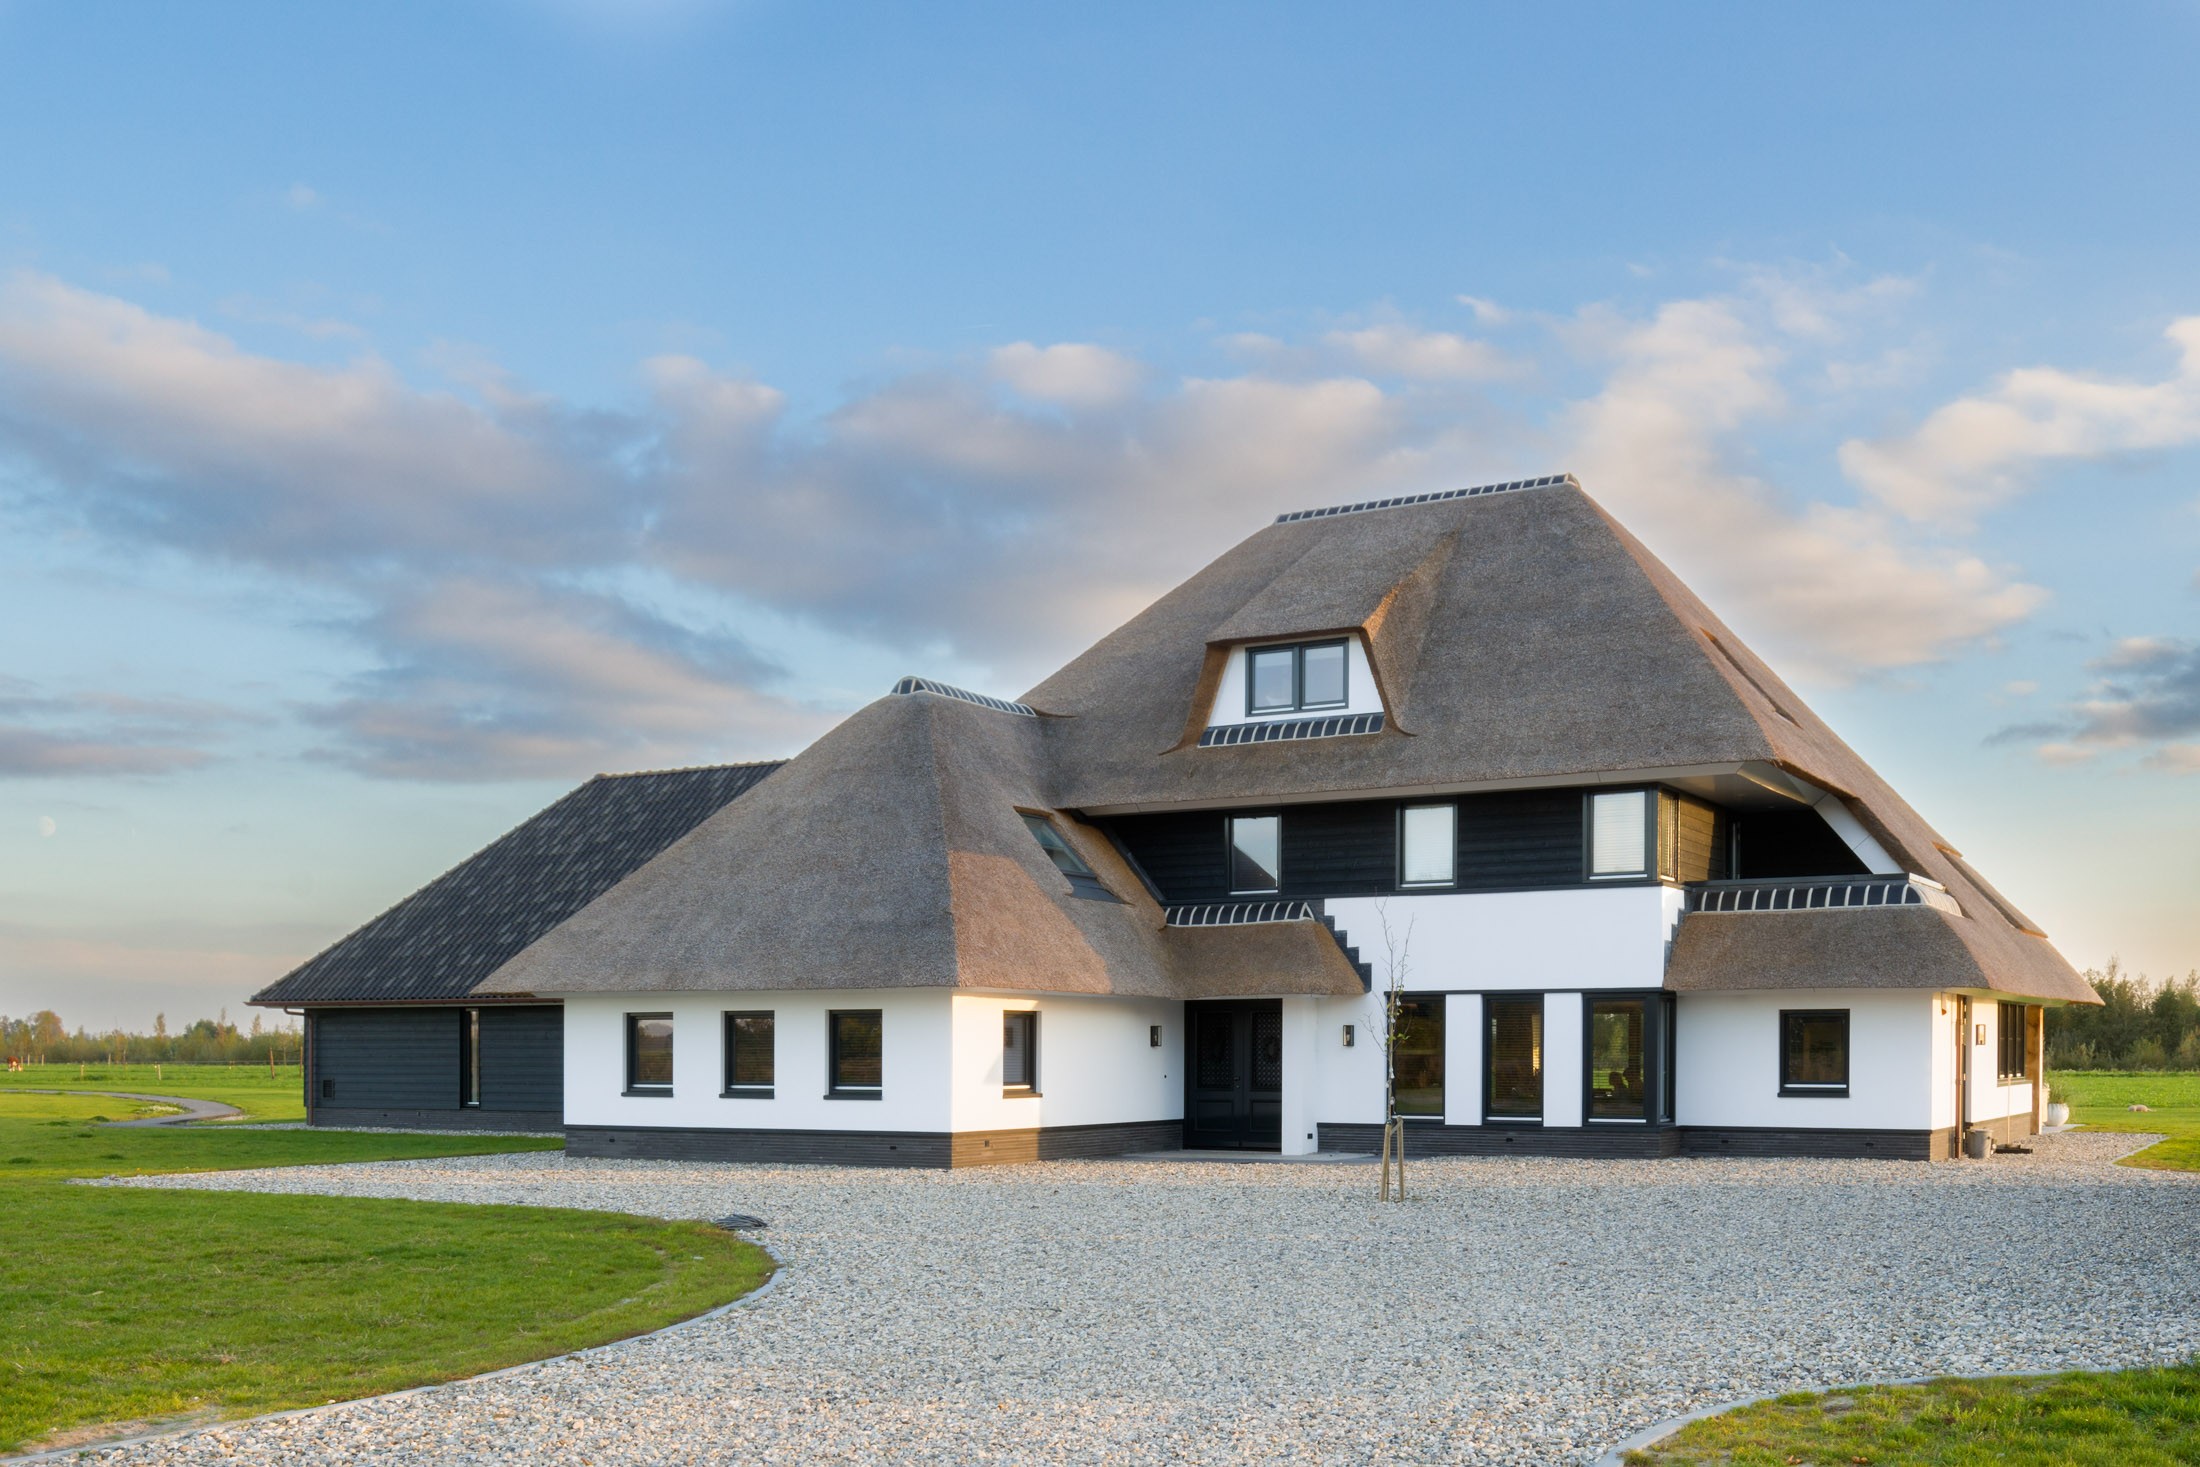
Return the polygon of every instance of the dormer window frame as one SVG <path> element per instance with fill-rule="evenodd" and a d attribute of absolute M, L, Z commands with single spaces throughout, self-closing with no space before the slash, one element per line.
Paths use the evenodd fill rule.
<path fill-rule="evenodd" d="M 1284 642 L 1255 644 L 1244 647 L 1245 716 L 1249 719 L 1287 717 L 1305 713 L 1347 709 L 1351 702 L 1351 637 L 1331 636 Z M 1279 653 L 1289 653 L 1291 661 L 1291 703 L 1262 705 L 1258 700 L 1257 659 Z M 1335 648 L 1340 660 L 1337 698 L 1309 703 L 1306 693 L 1306 654 L 1311 651 Z"/>

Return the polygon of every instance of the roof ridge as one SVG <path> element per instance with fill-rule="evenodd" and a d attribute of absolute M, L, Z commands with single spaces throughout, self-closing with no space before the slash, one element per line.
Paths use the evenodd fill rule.
<path fill-rule="evenodd" d="M 1274 523 L 1281 524 L 1398 507 L 1454 500 L 1529 489 L 1563 486 L 1581 487 L 1578 480 L 1569 472 L 1535 478 L 1501 482 L 1443 491 L 1434 491 L 1290 512 L 1278 515 Z"/>
<path fill-rule="evenodd" d="M 674 774 L 783 765 L 789 761 L 786 757 L 781 758 L 740 761 L 612 772 L 598 772 L 593 779 L 623 779 L 655 775 Z"/>
<path fill-rule="evenodd" d="M 1030 705 L 978 693 L 918 676 L 908 675 L 898 680 L 891 690 L 890 696 L 926 693 L 969 703 L 996 711 L 1037 718 L 1038 710 Z"/>

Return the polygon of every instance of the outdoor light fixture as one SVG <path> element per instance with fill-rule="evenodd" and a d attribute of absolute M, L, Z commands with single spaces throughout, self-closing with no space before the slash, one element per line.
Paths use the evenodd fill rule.
<path fill-rule="evenodd" d="M 1342 1026 L 1342 1046 L 1348 1048 L 1353 1047 L 1355 1042 L 1355 1025 L 1347 1023 Z"/>
<path fill-rule="evenodd" d="M 1149 1047 L 1158 1048 L 1162 1046 L 1162 1026 L 1157 1024 L 1149 1026 Z"/>
<path fill-rule="evenodd" d="M 1986 1026 L 1982 1023 L 1976 1023 L 1974 1027 L 1974 1044 L 1981 1046 L 1985 1045 L 1987 1041 L 1986 1034 Z"/>

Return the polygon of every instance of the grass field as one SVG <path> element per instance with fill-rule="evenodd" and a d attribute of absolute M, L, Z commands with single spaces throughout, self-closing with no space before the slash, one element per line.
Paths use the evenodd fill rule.
<path fill-rule="evenodd" d="M 127 1118 L 138 1108 L 125 1101 L 25 1094 L 17 1084 L 0 1092 L 0 1412 L 0 1451 L 307 1405 L 469 1375 L 647 1331 L 741 1296 L 770 1274 L 769 1257 L 713 1227 L 581 1211 L 76 1186 L 65 1178 L 556 1148 L 556 1139 L 193 1128 L 101 1129 L 98 1117 Z M 200 1089 L 172 1083 L 165 1090 L 240 1102 L 235 1082 L 203 1076 Z M 99 1084 L 150 1090 L 133 1072 L 109 1073 Z"/>
<path fill-rule="evenodd" d="M 2163 1133 L 2168 1139 L 2125 1160 L 2127 1165 L 2166 1169 L 2200 1171 L 2200 1072 L 2137 1072 L 2075 1071 L 2050 1073 L 2051 1098 L 2071 1104 L 2073 1121 L 2094 1130 Z M 2126 1108 L 2134 1102 L 2149 1105 L 2150 1112 L 2132 1113 Z"/>
<path fill-rule="evenodd" d="M 272 1076 L 267 1065 L 54 1064 L 31 1066 L 20 1072 L 0 1071 L 0 1096 L 20 1091 L 90 1089 L 173 1095 L 221 1102 L 240 1108 L 253 1120 L 284 1121 L 304 1119 L 302 1080 L 298 1065 L 280 1066 Z"/>

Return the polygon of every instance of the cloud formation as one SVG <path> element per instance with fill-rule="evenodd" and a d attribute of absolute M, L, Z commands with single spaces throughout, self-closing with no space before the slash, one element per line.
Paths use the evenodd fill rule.
<path fill-rule="evenodd" d="M 22 680 L 0 676 L 0 777 L 43 778 L 72 776 L 157 775 L 198 767 L 210 761 L 221 731 L 250 719 L 250 714 L 201 702 L 150 700 L 102 692 L 60 696 Z"/>
<path fill-rule="evenodd" d="M 2069 705 L 2063 717 L 2010 725 L 1988 738 L 1988 744 L 2033 744 L 2040 757 L 2054 763 L 2079 763 L 2110 752 L 2137 752 L 2147 767 L 2178 773 L 2200 773 L 2200 642 L 2177 638 L 2137 637 L 2123 639 L 2089 665 L 2098 676 L 2083 697 Z"/>

